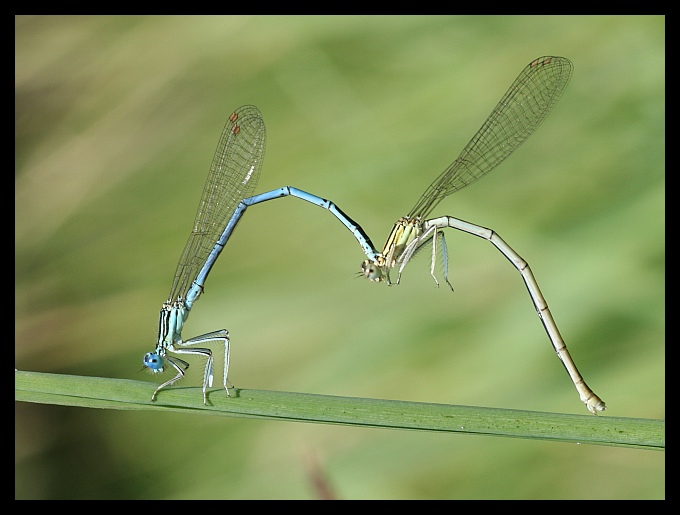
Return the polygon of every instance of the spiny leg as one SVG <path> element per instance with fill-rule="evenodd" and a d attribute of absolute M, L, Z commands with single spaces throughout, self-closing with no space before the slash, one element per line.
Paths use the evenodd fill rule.
<path fill-rule="evenodd" d="M 453 287 L 448 279 L 448 254 L 443 231 L 442 231 L 435 226 L 431 226 L 424 231 L 420 236 L 409 243 L 398 261 L 401 263 L 398 273 L 397 285 L 399 284 L 402 272 L 407 264 L 424 246 L 432 238 L 432 255 L 431 260 L 430 273 L 438 288 L 439 282 L 436 277 L 435 273 L 437 254 L 437 239 L 441 239 L 439 247 L 442 253 L 443 271 L 443 276 L 445 281 L 453 292 Z"/>
<path fill-rule="evenodd" d="M 159 385 L 153 393 L 151 399 L 152 402 L 155 401 L 158 392 L 162 389 L 170 386 L 184 377 L 186 371 L 189 367 L 190 364 L 179 358 L 166 356 L 165 360 L 170 363 L 177 372 L 177 375 L 171 379 Z"/>
<path fill-rule="evenodd" d="M 398 272 L 398 276 L 396 284 L 398 285 L 400 281 L 401 275 L 405 267 L 419 250 L 420 251 L 430 238 L 432 238 L 437 229 L 436 227 L 430 227 L 423 232 L 420 236 L 412 240 L 406 247 L 397 261 L 400 265 Z M 438 287 L 439 283 L 433 273 L 431 273 Z"/>
<path fill-rule="evenodd" d="M 230 350 L 229 343 L 228 331 L 224 330 L 217 331 L 198 336 L 182 342 L 177 342 L 175 346 L 188 347 L 213 341 L 221 341 L 225 344 L 224 359 L 224 367 L 223 384 L 227 396 L 230 396 L 228 388 L 228 374 Z M 207 348 L 180 348 L 174 347 L 171 352 L 178 354 L 185 354 L 200 355 L 208 358 L 204 372 L 203 391 L 204 404 L 207 404 L 207 388 L 212 387 L 214 375 L 213 372 L 213 363 L 214 359 L 211 350 Z"/>
<path fill-rule="evenodd" d="M 430 273 L 436 284 L 439 288 L 439 283 L 435 275 L 435 271 L 437 255 L 437 239 L 441 239 L 439 247 L 442 253 L 443 275 L 445 281 L 453 292 L 454 290 L 448 279 L 448 254 L 443 231 L 439 230 L 438 231 L 435 225 L 434 235 L 432 237 L 432 253 Z"/>
<path fill-rule="evenodd" d="M 454 288 L 448 279 L 448 252 L 443 231 L 438 231 L 437 236 L 441 239 L 440 246 L 442 256 L 443 276 L 445 281 L 453 292 Z M 434 276 L 435 256 L 435 250 L 433 246 L 433 260 L 431 270 L 432 275 Z"/>
<path fill-rule="evenodd" d="M 212 352 L 210 349 L 204 348 L 186 349 L 174 348 L 168 351 L 178 354 L 187 355 L 199 355 L 207 358 L 207 364 L 204 373 L 203 390 L 202 388 L 203 393 L 204 405 L 207 404 L 207 392 L 206 394 L 207 387 L 212 386 L 213 378 L 213 361 Z M 187 342 L 178 342 L 174 345 L 185 345 Z"/>

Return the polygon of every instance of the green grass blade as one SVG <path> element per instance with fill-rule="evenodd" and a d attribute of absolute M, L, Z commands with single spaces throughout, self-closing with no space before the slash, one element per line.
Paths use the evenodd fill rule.
<path fill-rule="evenodd" d="M 15 371 L 15 401 L 97 408 L 132 410 L 158 410 L 182 412 L 200 412 L 211 415 L 400 429 L 473 434 L 549 440 L 660 450 L 665 450 L 665 421 L 661 420 L 552 413 L 402 401 L 342 397 L 301 393 L 239 389 L 232 389 L 228 399 L 222 389 L 213 389 L 209 395 L 209 405 L 204 407 L 199 389 L 177 387 L 161 391 L 156 402 L 150 402 L 150 396 L 155 386 L 150 382 Z"/>

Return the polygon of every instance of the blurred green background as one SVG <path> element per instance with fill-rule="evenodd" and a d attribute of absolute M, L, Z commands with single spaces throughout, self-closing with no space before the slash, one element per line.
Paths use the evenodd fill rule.
<path fill-rule="evenodd" d="M 408 212 L 425 188 L 459 153 L 524 66 L 540 55 L 565 55 L 575 63 L 574 77 L 554 111 L 529 141 L 488 177 L 441 203 L 434 215 L 451 215 L 494 229 L 530 263 L 571 353 L 589 385 L 608 403 L 607 416 L 665 418 L 664 285 L 665 18 L 661 17 L 266 17 L 16 17 L 15 26 L 15 356 L 17 369 L 149 380 L 149 396 L 160 379 L 140 372 L 142 355 L 155 346 L 158 312 L 169 291 L 176 263 L 187 238 L 219 135 L 228 115 L 241 104 L 256 104 L 263 114 L 269 136 L 258 193 L 289 184 L 333 200 L 360 224 L 380 248 L 396 219 Z M 355 279 L 364 255 L 349 233 L 327 212 L 290 197 L 249 209 L 218 262 L 184 331 L 185 338 L 226 327 L 232 336 L 231 381 L 238 387 L 587 414 L 545 335 L 518 273 L 488 242 L 451 230 L 447 235 L 453 293 L 430 280 L 428 258 L 419 257 L 407 269 L 398 288 Z M 513 439 L 136 412 L 101 411 L 15 403 L 15 498 L 318 498 L 320 480 L 339 498 L 664 498 L 664 453 Z M 201 363 L 195 359 L 184 386 L 201 384 Z"/>

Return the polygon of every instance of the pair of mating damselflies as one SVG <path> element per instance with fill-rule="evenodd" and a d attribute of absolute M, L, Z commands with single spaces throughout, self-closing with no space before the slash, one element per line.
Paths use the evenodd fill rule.
<path fill-rule="evenodd" d="M 570 79 L 574 65 L 567 59 L 562 57 L 539 57 L 525 67 L 460 155 L 427 189 L 407 215 L 396 222 L 382 250 L 378 252 L 364 230 L 331 201 L 289 186 L 252 196 L 261 171 L 266 139 L 264 122 L 258 108 L 244 105 L 231 115 L 222 133 L 203 192 L 192 231 L 178 264 L 170 294 L 160 312 L 158 341 L 154 350 L 143 357 L 144 366 L 157 373 L 163 372 L 169 364 L 177 374 L 156 388 L 151 397 L 154 401 L 159 391 L 174 384 L 184 376 L 189 364 L 178 356 L 197 355 L 207 358 L 203 381 L 203 401 L 207 404 L 207 388 L 213 385 L 214 363 L 212 351 L 201 345 L 220 343 L 224 345 L 223 385 L 228 396 L 229 332 L 224 329 L 182 341 L 181 331 L 194 303 L 201 294 L 208 275 L 247 207 L 269 200 L 290 196 L 301 199 L 328 210 L 352 233 L 367 257 L 361 266 L 363 276 L 371 281 L 398 284 L 405 267 L 416 253 L 429 244 L 432 252 L 430 273 L 438 285 L 434 272 L 438 252 L 443 262 L 443 276 L 448 286 L 448 259 L 443 229 L 449 227 L 489 240 L 521 274 L 539 317 L 558 356 L 587 408 L 593 413 L 605 410 L 605 404 L 585 383 L 569 353 L 528 264 L 495 231 L 449 216 L 427 219 L 441 200 L 482 177 L 505 159 L 531 135 L 555 105 Z M 389 275 L 395 269 L 396 281 Z"/>

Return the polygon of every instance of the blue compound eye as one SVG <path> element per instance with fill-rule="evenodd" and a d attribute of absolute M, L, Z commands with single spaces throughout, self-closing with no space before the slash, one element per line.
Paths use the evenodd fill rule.
<path fill-rule="evenodd" d="M 153 371 L 162 371 L 164 365 L 164 361 L 162 357 L 158 354 L 154 352 L 150 352 L 144 355 L 143 361 L 143 365 Z"/>

